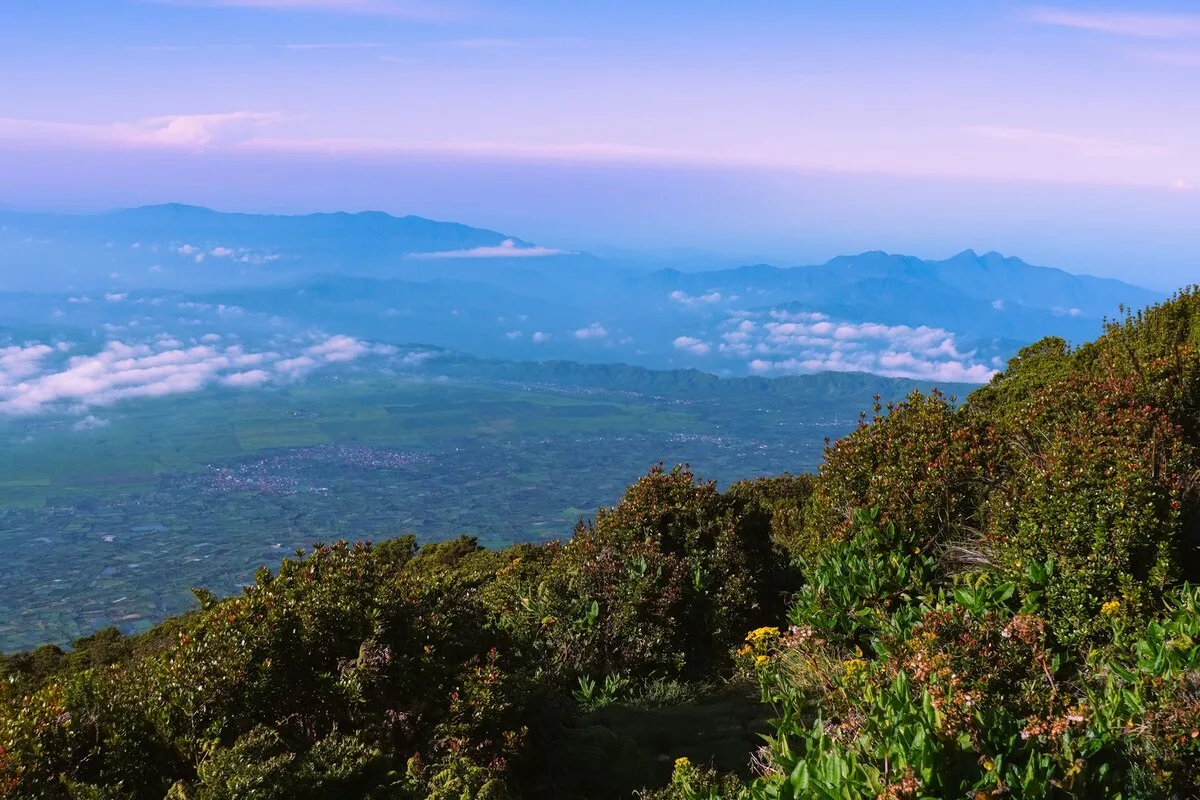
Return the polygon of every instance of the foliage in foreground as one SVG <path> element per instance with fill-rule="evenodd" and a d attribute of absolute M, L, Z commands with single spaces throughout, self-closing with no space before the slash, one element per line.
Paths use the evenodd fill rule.
<path fill-rule="evenodd" d="M 71 655 L 50 648 L 6 660 L 0 691 L 0 797 L 261 798 L 585 796 L 580 774 L 599 773 L 606 761 L 638 745 L 582 711 L 620 703 L 646 706 L 692 699 L 682 677 L 715 674 L 746 626 L 779 617 L 785 557 L 772 542 L 769 516 L 744 496 L 726 496 L 685 470 L 655 468 L 570 542 L 487 551 L 468 538 L 418 548 L 411 536 L 372 545 L 323 544 L 284 562 L 276 575 L 263 568 L 241 595 L 221 600 L 197 589 L 202 609 L 133 640 L 107 635 L 81 642 Z"/>
<path fill-rule="evenodd" d="M 469 538 L 418 548 L 410 537 L 368 545 L 321 545 L 224 601 L 198 591 L 201 609 L 134 639 L 97 635 L 67 654 L 50 648 L 6 659 L 0 669 L 0 798 L 489 798 L 626 797 L 640 785 L 646 798 L 1192 798 L 1200 781 L 1200 299 L 1196 289 L 1109 327 L 1099 340 L 1076 350 L 1054 339 L 1026 348 L 997 379 L 960 404 L 934 393 L 889 406 L 829 449 L 820 474 L 741 483 L 721 492 L 684 469 L 654 469 L 568 541 L 485 552 Z M 755 738 L 759 718 L 712 688 L 740 677 L 752 680 L 775 721 L 766 741 Z M 744 721 L 720 731 L 720 746 L 699 741 L 712 716 Z"/>

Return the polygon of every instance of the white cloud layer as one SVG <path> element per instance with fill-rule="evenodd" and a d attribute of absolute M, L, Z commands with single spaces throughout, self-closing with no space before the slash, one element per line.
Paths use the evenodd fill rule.
<path fill-rule="evenodd" d="M 513 239 L 506 239 L 498 246 L 484 246 L 468 249 L 408 254 L 407 258 L 418 259 L 494 258 L 527 257 L 539 257 L 570 254 L 566 251 L 538 246 L 520 247 Z"/>
<path fill-rule="evenodd" d="M 968 127 L 969 132 L 992 139 L 1031 145 L 1046 145 L 1062 151 L 1090 157 L 1135 159 L 1162 156 L 1169 152 L 1162 146 L 1106 139 L 1049 131 L 1040 131 L 1017 127 L 990 125 L 976 125 Z"/>
<path fill-rule="evenodd" d="M 194 392 L 213 385 L 243 388 L 260 386 L 266 383 L 301 379 L 324 365 L 346 363 L 368 356 L 396 356 L 396 347 L 369 343 L 347 336 L 332 336 L 289 353 L 273 351 L 249 351 L 239 345 L 219 347 L 210 336 L 203 337 L 208 343 L 185 346 L 173 338 L 161 338 L 152 343 L 129 344 L 110 340 L 99 352 L 65 358 L 63 348 L 37 343 L 0 348 L 0 415 L 27 415 L 52 410 L 65 410 L 81 413 L 131 398 L 157 397 Z M 418 363 L 420 354 L 408 354 L 401 359 L 406 364 Z"/>
<path fill-rule="evenodd" d="M 668 298 L 673 301 L 689 307 L 700 305 L 719 303 L 722 299 L 722 295 L 718 292 L 714 290 L 698 296 L 691 296 L 680 290 L 676 290 L 669 293 Z"/>
<path fill-rule="evenodd" d="M 139 147 L 147 146 L 192 148 L 236 143 L 252 139 L 259 129 L 285 121 L 288 116 L 277 112 L 236 111 L 227 113 L 160 116 L 135 121 L 103 124 L 0 118 L 0 138 L 21 141 L 37 141 L 47 139 L 63 142 Z"/>
<path fill-rule="evenodd" d="M 940 328 L 897 326 L 868 322 L 843 322 L 831 320 L 818 313 L 792 313 L 777 310 L 750 318 L 739 317 L 727 319 L 718 352 L 728 357 L 745 359 L 751 372 L 766 375 L 795 374 L 828 371 L 868 372 L 888 376 L 951 382 L 984 383 L 995 373 L 994 365 L 982 363 L 974 351 L 960 348 L 953 333 Z M 689 337 L 675 339 L 676 348 L 685 350 L 704 343 Z"/>

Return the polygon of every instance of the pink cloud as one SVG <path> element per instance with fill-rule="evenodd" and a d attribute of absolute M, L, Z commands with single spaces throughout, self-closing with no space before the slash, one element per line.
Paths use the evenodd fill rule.
<path fill-rule="evenodd" d="M 1200 35 L 1200 16 L 1191 14 L 1139 12 L 1084 12 L 1050 8 L 1030 10 L 1027 17 L 1032 21 L 1044 24 L 1140 38 L 1180 38 Z"/>

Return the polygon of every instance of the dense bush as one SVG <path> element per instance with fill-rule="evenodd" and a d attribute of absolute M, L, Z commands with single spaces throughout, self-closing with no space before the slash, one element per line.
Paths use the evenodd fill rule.
<path fill-rule="evenodd" d="M 378 785 L 378 775 L 393 774 L 394 796 L 423 796 L 444 771 L 465 760 L 495 781 L 510 773 L 526 753 L 526 741 L 547 707 L 542 690 L 519 668 L 504 662 L 510 645 L 475 598 L 470 574 L 440 573 L 421 581 L 405 579 L 461 543 L 444 545 L 423 556 L 375 558 L 370 548 L 339 543 L 285 562 L 276 576 L 263 570 L 241 596 L 208 604 L 168 647 L 114 665 L 53 677 L 4 720 L 2 739 L 8 775 L 16 776 L 15 796 L 58 797 L 81 793 L 84 786 L 119 787 L 127 796 L 161 798 L 174 783 L 176 796 L 219 796 L 219 786 L 243 780 L 248 796 L 296 783 L 330 786 L 324 796 L 336 797 L 356 781 Z"/>
<path fill-rule="evenodd" d="M 651 771 L 638 764 L 653 759 L 625 734 L 611 734 L 584 759 L 566 750 L 599 729 L 579 716 L 593 704 L 578 696 L 580 683 L 613 678 L 607 702 L 687 702 L 696 692 L 661 682 L 670 675 L 716 676 L 729 669 L 729 646 L 747 626 L 782 613 L 782 555 L 771 541 L 769 512 L 745 498 L 724 495 L 683 469 L 653 469 L 614 509 L 604 510 L 571 541 L 487 551 L 469 537 L 418 548 L 412 536 L 372 545 L 319 545 L 284 562 L 276 575 L 263 568 L 241 595 L 221 600 L 197 589 L 201 609 L 136 638 L 108 632 L 80 641 L 70 654 L 53 647 L 6 658 L 0 665 L 0 797 L 226 798 L 467 797 L 555 796 L 562 786 L 574 787 L 566 797 L 591 790 L 580 772 L 597 772 L 617 753 L 633 762 L 618 781 L 590 781 L 615 786 Z"/>
<path fill-rule="evenodd" d="M 783 475 L 740 481 L 731 485 L 726 493 L 731 497 L 769 515 L 771 534 L 774 542 L 788 554 L 796 558 L 804 552 L 806 514 L 813 494 L 814 476 L 809 474 Z"/>
<path fill-rule="evenodd" d="M 861 419 L 859 429 L 828 447 L 804 525 L 805 541 L 799 549 L 800 556 L 811 557 L 833 540 L 849 534 L 855 509 L 876 507 L 897 527 L 920 534 L 926 545 L 957 539 L 978 524 L 986 490 L 997 478 L 996 444 L 991 428 L 980 423 L 972 408 L 959 407 L 936 391 L 929 395 L 915 394 L 903 402 L 882 407 L 876 402 L 873 420 Z"/>
<path fill-rule="evenodd" d="M 1200 768 L 1200 592 L 1184 581 L 1196 579 L 1200 408 L 1200 299 L 1195 288 L 1158 307 L 1109 324 L 1100 340 L 1072 351 L 1062 340 L 1046 340 L 1022 351 L 1005 372 L 957 408 L 934 393 L 897 404 L 830 448 L 808 511 L 804 580 L 784 633 L 751 632 L 742 665 L 756 672 L 778 716 L 769 752 L 758 754 L 759 778 L 743 788 L 722 788 L 684 764 L 671 785 L 676 797 L 748 796 L 757 798 L 1080 797 L 1147 798 L 1196 796 Z M 850 513 L 865 505 L 879 506 L 878 514 Z"/>
<path fill-rule="evenodd" d="M 784 607 L 785 558 L 772 541 L 770 517 L 759 504 L 733 494 L 720 494 L 712 482 L 700 482 L 684 467 L 668 471 L 659 466 L 630 487 L 616 507 L 599 511 L 593 524 L 581 523 L 544 575 L 537 612 L 545 622 L 543 632 L 555 662 L 565 670 L 595 678 L 617 673 L 629 677 L 702 675 L 717 666 L 750 625 L 777 617 Z"/>
<path fill-rule="evenodd" d="M 1053 561 L 1054 574 L 1043 588 L 1044 612 L 1064 641 L 1079 641 L 1102 629 L 1097 612 L 1105 602 L 1120 601 L 1125 613 L 1147 614 L 1157 607 L 1163 592 L 1179 581 L 1186 560 L 1195 556 L 1185 544 L 1182 513 L 1196 502 L 1192 485 L 1196 461 L 1194 450 L 1183 442 L 1181 430 L 1161 410 L 1138 404 L 1129 381 L 1087 381 L 1076 377 L 1059 381 L 1036 394 L 1023 410 L 1020 432 L 1014 434 L 1009 451 L 1011 478 L 993 496 L 993 517 L 981 544 L 992 552 L 1000 570 L 1023 586 L 1024 564 Z"/>
<path fill-rule="evenodd" d="M 654 796 L 674 800 L 702 798 L 789 798 L 1058 797 L 1131 798 L 1192 797 L 1200 779 L 1200 590 L 1186 585 L 1170 593 L 1149 624 L 1131 622 L 1114 601 L 1097 615 L 1110 634 L 1109 644 L 1087 650 L 1063 645 L 1051 626 L 1012 585 L 982 574 L 969 581 L 936 575 L 902 535 L 878 527 L 871 515 L 859 514 L 850 540 L 834 547 L 807 571 L 808 586 L 790 613 L 791 628 L 752 630 L 744 650 L 778 716 L 769 748 L 755 757 L 760 777 L 743 787 L 685 761 L 677 766 L 671 785 Z"/>

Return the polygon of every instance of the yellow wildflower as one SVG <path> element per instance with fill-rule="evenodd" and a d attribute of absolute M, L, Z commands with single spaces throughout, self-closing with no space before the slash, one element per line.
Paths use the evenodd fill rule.
<path fill-rule="evenodd" d="M 1116 615 L 1120 609 L 1120 600 L 1113 599 L 1104 603 L 1101 607 L 1101 615 L 1110 617 Z"/>
<path fill-rule="evenodd" d="M 845 674 L 847 680 L 852 680 L 867 669 L 868 664 L 865 660 L 858 658 L 843 661 L 843 666 Z"/>
<path fill-rule="evenodd" d="M 770 660 L 769 656 L 763 655 L 758 655 L 755 659 L 755 664 L 756 668 L 761 668 L 769 664 Z"/>
<path fill-rule="evenodd" d="M 761 627 L 748 633 L 745 640 L 756 648 L 764 646 L 770 642 L 779 639 L 780 635 L 780 630 L 776 627 Z"/>
<path fill-rule="evenodd" d="M 683 770 L 688 769 L 691 765 L 690 759 L 685 756 L 675 759 L 675 766 L 676 770 Z"/>

